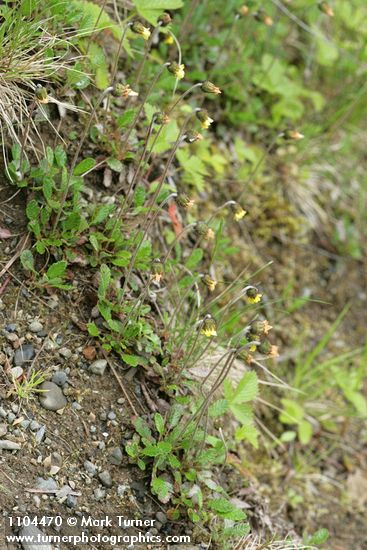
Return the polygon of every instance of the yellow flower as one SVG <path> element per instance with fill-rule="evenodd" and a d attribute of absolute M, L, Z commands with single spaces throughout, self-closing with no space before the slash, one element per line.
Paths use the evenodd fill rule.
<path fill-rule="evenodd" d="M 149 28 L 144 26 L 141 22 L 137 21 L 136 21 L 132 24 L 131 28 L 134 33 L 139 35 L 143 37 L 143 39 L 147 41 L 150 37 L 151 36 L 151 32 Z"/>
<path fill-rule="evenodd" d="M 262 297 L 262 296 L 261 292 L 260 294 L 257 288 L 253 286 L 249 287 L 248 286 L 246 290 L 245 288 L 245 298 L 248 304 L 255 304 L 260 302 Z"/>
<path fill-rule="evenodd" d="M 204 319 L 200 330 L 201 334 L 202 334 L 209 338 L 215 336 L 217 336 L 217 328 L 215 320 L 213 318 L 209 317 L 209 318 Z"/>
<path fill-rule="evenodd" d="M 201 89 L 206 93 L 210 93 L 217 94 L 215 95 L 221 94 L 221 89 L 213 84 L 212 82 L 208 81 L 204 81 L 201 86 Z"/>
<path fill-rule="evenodd" d="M 249 349 L 250 352 L 255 352 L 257 348 L 258 347 L 254 344 L 250 346 Z"/>
<path fill-rule="evenodd" d="M 234 210 L 234 217 L 235 221 L 240 221 L 247 213 L 240 205 L 236 203 L 233 208 Z"/>
<path fill-rule="evenodd" d="M 215 289 L 217 285 L 217 281 L 211 277 L 210 276 L 209 274 L 205 274 L 202 280 L 204 281 L 202 282 L 206 285 L 210 292 L 213 292 Z"/>
<path fill-rule="evenodd" d="M 165 43 L 163 44 L 172 45 L 174 42 L 174 40 L 172 36 L 173 35 L 167 34 L 163 41 Z"/>
<path fill-rule="evenodd" d="M 204 109 L 198 109 L 196 113 L 196 115 L 201 124 L 202 129 L 208 129 L 210 126 L 214 121 L 211 117 L 209 117 L 208 111 Z"/>
<path fill-rule="evenodd" d="M 183 64 L 179 64 L 175 62 L 172 62 L 167 68 L 170 73 L 172 74 L 179 80 L 183 79 L 185 75 L 185 65 Z"/>

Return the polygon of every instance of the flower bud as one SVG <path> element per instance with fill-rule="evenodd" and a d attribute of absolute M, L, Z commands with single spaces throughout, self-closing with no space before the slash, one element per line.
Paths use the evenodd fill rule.
<path fill-rule="evenodd" d="M 209 117 L 208 111 L 204 109 L 200 109 L 196 111 L 196 116 L 201 123 L 201 127 L 204 129 L 208 129 L 210 126 L 214 121 L 213 119 Z"/>
<path fill-rule="evenodd" d="M 140 21 L 134 21 L 134 22 L 131 27 L 131 29 L 134 33 L 139 35 L 143 37 L 143 39 L 147 41 L 150 37 L 151 36 L 151 32 L 149 28 L 144 26 Z"/>
<path fill-rule="evenodd" d="M 159 283 L 163 277 L 164 273 L 164 267 L 162 263 L 161 263 L 159 259 L 156 259 L 152 264 L 150 277 L 153 282 Z"/>
<path fill-rule="evenodd" d="M 299 132 L 298 130 L 285 130 L 283 134 L 284 138 L 290 140 L 296 141 L 300 140 L 304 138 L 304 135 Z"/>
<path fill-rule="evenodd" d="M 257 349 L 261 354 L 269 356 L 274 358 L 278 356 L 279 355 L 277 346 L 271 344 L 268 340 L 263 340 L 265 341 L 261 342 Z"/>
<path fill-rule="evenodd" d="M 203 320 L 200 331 L 201 333 L 202 334 L 209 338 L 215 336 L 217 336 L 217 325 L 214 319 L 211 316 L 206 318 Z"/>
<path fill-rule="evenodd" d="M 319 7 L 320 11 L 321 11 L 325 14 L 330 17 L 334 17 L 334 12 L 332 8 L 327 2 L 323 1 L 321 3 L 320 1 Z"/>
<path fill-rule="evenodd" d="M 268 15 L 261 9 L 254 14 L 255 19 L 263 23 L 267 26 L 272 26 L 273 24 L 273 19 Z"/>
<path fill-rule="evenodd" d="M 170 24 L 172 20 L 172 19 L 171 15 L 167 12 L 165 12 L 158 18 L 158 21 L 162 26 L 166 26 Z"/>
<path fill-rule="evenodd" d="M 239 13 L 241 16 L 245 16 L 248 15 L 248 14 L 250 10 L 248 6 L 246 5 L 242 5 L 239 9 Z"/>
<path fill-rule="evenodd" d="M 257 337 L 265 335 L 267 335 L 269 332 L 273 327 L 269 324 L 267 320 L 256 320 L 258 321 L 254 321 L 250 324 L 249 331 L 251 334 Z"/>
<path fill-rule="evenodd" d="M 201 88 L 203 91 L 203 92 L 211 94 L 221 94 L 221 91 L 219 87 L 215 86 L 212 82 L 208 81 L 204 81 L 201 86 Z"/>
<path fill-rule="evenodd" d="M 210 276 L 209 274 L 205 274 L 202 279 L 203 282 L 210 292 L 213 292 L 215 289 L 217 285 L 217 281 Z"/>
<path fill-rule="evenodd" d="M 163 43 L 168 45 L 172 45 L 174 42 L 173 36 L 171 34 L 167 34 L 164 39 L 163 42 Z"/>
<path fill-rule="evenodd" d="M 46 104 L 49 102 L 48 93 L 46 88 L 42 86 L 38 86 L 36 89 L 35 93 L 36 97 L 41 104 Z"/>
<path fill-rule="evenodd" d="M 185 65 L 183 64 L 179 64 L 175 62 L 173 62 L 169 64 L 167 68 L 169 72 L 175 76 L 176 78 L 180 80 L 184 78 L 185 74 Z"/>
<path fill-rule="evenodd" d="M 193 143 L 197 141 L 201 141 L 203 138 L 203 136 L 199 133 L 193 130 L 191 131 L 192 130 L 188 131 L 187 131 L 184 137 L 184 140 L 189 143 Z"/>
<path fill-rule="evenodd" d="M 194 206 L 195 202 L 194 200 L 189 197 L 185 194 L 181 194 L 177 196 L 176 201 L 179 206 L 187 210 L 191 209 Z"/>

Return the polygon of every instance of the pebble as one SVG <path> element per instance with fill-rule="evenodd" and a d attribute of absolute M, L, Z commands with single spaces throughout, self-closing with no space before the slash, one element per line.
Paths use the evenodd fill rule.
<path fill-rule="evenodd" d="M 108 470 L 104 470 L 98 475 L 99 479 L 103 486 L 107 487 L 108 488 L 112 487 L 112 480 L 110 472 Z"/>
<path fill-rule="evenodd" d="M 45 479 L 41 477 L 37 477 L 37 488 L 41 490 L 44 490 L 49 491 L 47 490 L 57 491 L 58 489 L 58 485 L 56 481 L 52 478 L 50 477 Z"/>
<path fill-rule="evenodd" d="M 5 418 L 6 418 L 7 414 L 8 414 L 6 410 L 2 407 L 0 407 L 0 417 Z"/>
<path fill-rule="evenodd" d="M 17 328 L 17 325 L 14 323 L 10 323 L 12 324 L 8 324 L 5 326 L 5 330 L 10 333 L 16 332 Z"/>
<path fill-rule="evenodd" d="M 0 423 L 0 438 L 4 436 L 7 432 L 7 425 L 4 423 Z"/>
<path fill-rule="evenodd" d="M 92 363 L 89 368 L 92 373 L 98 375 L 103 376 L 106 368 L 107 366 L 107 360 L 103 359 L 99 359 L 101 360 L 97 360 Z"/>
<path fill-rule="evenodd" d="M 89 462 L 88 460 L 84 462 L 84 468 L 88 474 L 92 477 L 94 477 L 95 476 L 97 472 L 97 468 L 95 464 L 93 464 L 90 460 Z"/>
<path fill-rule="evenodd" d="M 112 448 L 109 453 L 109 462 L 114 465 L 119 465 L 121 464 L 123 459 L 123 455 L 121 449 L 118 447 L 114 447 L 116 448 Z"/>
<path fill-rule="evenodd" d="M 43 330 L 43 326 L 41 322 L 37 320 L 33 320 L 35 321 L 30 322 L 28 326 L 30 331 L 34 333 L 37 333 Z"/>
<path fill-rule="evenodd" d="M 61 387 L 64 386 L 67 381 L 67 376 L 66 372 L 60 370 L 55 372 L 52 378 L 52 382 L 57 385 Z"/>
<path fill-rule="evenodd" d="M 16 418 L 16 416 L 13 412 L 9 412 L 7 416 L 7 420 L 9 424 L 12 424 Z"/>
<path fill-rule="evenodd" d="M 41 427 L 37 432 L 35 438 L 37 443 L 41 443 L 44 438 L 45 434 L 46 428 L 45 426 L 41 426 Z"/>
<path fill-rule="evenodd" d="M 3 450 L 11 450 L 9 451 L 15 450 L 19 450 L 21 449 L 21 445 L 18 443 L 12 441 L 6 440 L 0 440 L 0 449 Z"/>
<path fill-rule="evenodd" d="M 166 514 L 160 511 L 159 510 L 156 514 L 156 519 L 163 525 L 167 523 L 167 519 Z"/>
<path fill-rule="evenodd" d="M 41 406 L 47 410 L 57 411 L 65 407 L 67 403 L 67 400 L 59 386 L 52 382 L 46 381 L 41 384 L 39 389 L 43 392 L 39 394 L 39 398 Z"/>
<path fill-rule="evenodd" d="M 66 501 L 66 506 L 69 508 L 75 508 L 77 504 L 77 500 L 76 496 L 70 495 L 68 495 Z"/>
<path fill-rule="evenodd" d="M 116 418 L 116 415 L 114 411 L 110 411 L 108 414 L 108 419 L 113 420 L 117 419 Z"/>
<path fill-rule="evenodd" d="M 28 426 L 29 428 L 31 422 L 29 421 L 31 420 L 23 420 L 20 424 L 23 429 L 28 429 Z"/>
<path fill-rule="evenodd" d="M 72 404 L 72 408 L 75 410 L 81 410 L 82 408 L 82 406 L 76 401 L 75 400 Z"/>
<path fill-rule="evenodd" d="M 33 431 L 37 431 L 41 426 L 36 420 L 32 420 L 29 425 L 30 430 Z"/>
<path fill-rule="evenodd" d="M 119 485 L 117 488 L 117 495 L 120 497 L 124 496 L 124 495 L 128 490 L 128 485 Z"/>
<path fill-rule="evenodd" d="M 19 536 L 24 537 L 32 537 L 34 541 L 42 540 L 41 537 L 45 534 L 39 529 L 34 525 L 30 525 L 22 528 L 19 533 Z M 47 543 L 43 543 L 39 544 L 38 542 L 30 543 L 32 542 L 28 542 L 24 541 L 21 543 L 23 550 L 52 550 L 52 546 Z"/>
<path fill-rule="evenodd" d="M 11 368 L 11 377 L 15 380 L 16 380 L 22 376 L 23 372 L 24 372 L 22 367 L 18 366 Z"/>
<path fill-rule="evenodd" d="M 68 359 L 72 356 L 72 352 L 69 348 L 65 347 L 61 347 L 58 352 L 63 358 Z"/>
<path fill-rule="evenodd" d="M 96 501 L 100 501 L 101 500 L 105 497 L 106 493 L 106 491 L 105 490 L 101 488 L 98 488 L 94 490 L 93 495 L 94 493 L 94 498 Z"/>
<path fill-rule="evenodd" d="M 25 364 L 30 362 L 34 357 L 35 356 L 35 352 L 34 348 L 32 344 L 23 344 L 15 351 L 14 358 L 14 365 L 17 366 L 21 366 Z"/>

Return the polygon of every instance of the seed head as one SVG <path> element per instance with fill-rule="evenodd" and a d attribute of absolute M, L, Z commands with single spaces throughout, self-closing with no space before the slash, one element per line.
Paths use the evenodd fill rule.
<path fill-rule="evenodd" d="M 187 210 L 191 209 L 194 206 L 195 202 L 195 201 L 185 194 L 179 194 L 176 199 L 177 204 L 181 207 Z"/>
<path fill-rule="evenodd" d="M 257 349 L 260 353 L 274 358 L 278 356 L 279 355 L 277 346 L 273 345 L 268 341 L 270 340 L 264 340 L 257 348 Z"/>
<path fill-rule="evenodd" d="M 259 337 L 265 335 L 267 335 L 273 327 L 269 324 L 267 320 L 259 320 L 257 321 L 253 321 L 250 325 L 249 330 L 249 334 L 250 334 L 255 337 Z"/>
<path fill-rule="evenodd" d="M 131 28 L 134 33 L 139 35 L 143 37 L 143 39 L 147 41 L 150 37 L 151 36 L 151 32 L 149 28 L 144 26 L 140 21 L 134 21 L 134 22 L 131 27 Z"/>
<path fill-rule="evenodd" d="M 203 92 L 211 94 L 217 94 L 215 95 L 221 94 L 221 89 L 213 84 L 213 83 L 207 80 L 202 83 L 201 88 L 203 91 Z"/>
<path fill-rule="evenodd" d="M 211 240 L 214 238 L 215 234 L 213 230 L 204 222 L 197 222 L 196 227 L 196 232 L 197 232 L 199 236 L 206 240 Z"/>
<path fill-rule="evenodd" d="M 296 141 L 300 140 L 304 138 L 304 135 L 297 130 L 295 129 L 291 130 L 285 130 L 283 134 L 284 138 L 290 140 Z"/>
<path fill-rule="evenodd" d="M 242 5 L 239 9 L 239 13 L 241 16 L 245 16 L 249 14 L 250 8 L 246 5 Z"/>
<path fill-rule="evenodd" d="M 160 125 L 164 125 L 168 123 L 170 120 L 170 119 L 167 114 L 166 114 L 163 112 L 159 112 L 155 114 L 155 122 Z"/>
<path fill-rule="evenodd" d="M 201 123 L 202 130 L 203 129 L 208 129 L 210 126 L 214 121 L 213 119 L 209 117 L 208 111 L 204 109 L 200 109 L 196 111 L 196 116 Z"/>
<path fill-rule="evenodd" d="M 129 97 L 137 97 L 138 93 L 132 90 L 129 84 L 125 85 L 124 85 L 120 83 L 117 83 L 114 88 L 113 94 L 117 97 L 120 97 L 126 100 Z"/>
<path fill-rule="evenodd" d="M 267 26 L 272 26 L 273 24 L 273 19 L 261 9 L 254 14 L 255 19 L 263 23 Z"/>

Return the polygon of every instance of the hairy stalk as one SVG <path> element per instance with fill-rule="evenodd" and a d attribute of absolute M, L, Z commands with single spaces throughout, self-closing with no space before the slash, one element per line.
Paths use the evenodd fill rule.
<path fill-rule="evenodd" d="M 149 39 L 145 45 L 145 50 L 143 58 L 140 61 L 138 66 L 136 70 L 136 75 L 133 86 L 135 88 L 137 87 L 140 81 L 144 67 L 145 64 L 147 60 L 151 47 L 156 36 L 159 32 L 162 24 L 161 22 L 158 22 L 158 24 L 153 30 L 149 38 Z"/>
<path fill-rule="evenodd" d="M 98 16 L 95 22 L 92 30 L 90 34 L 85 53 L 86 58 L 88 56 L 90 47 L 92 42 L 93 36 L 94 33 L 97 28 L 100 21 L 106 5 L 107 4 L 107 0 L 103 0 Z"/>
<path fill-rule="evenodd" d="M 59 208 L 53 227 L 53 232 L 55 232 L 61 217 L 63 207 L 66 201 L 68 193 L 77 161 L 85 140 L 87 137 L 94 117 L 96 113 L 97 109 L 102 102 L 105 97 L 114 89 L 110 86 L 102 92 L 97 100 L 96 104 L 92 110 L 80 140 L 72 161 L 64 191 L 61 198 Z"/>

